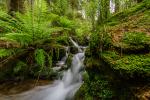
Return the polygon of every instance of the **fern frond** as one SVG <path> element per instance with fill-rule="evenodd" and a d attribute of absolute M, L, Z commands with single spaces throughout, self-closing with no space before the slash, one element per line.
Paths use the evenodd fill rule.
<path fill-rule="evenodd" d="M 45 51 L 42 49 L 36 49 L 35 54 L 35 59 L 38 65 L 41 65 L 39 66 L 44 67 L 45 65 L 45 58 L 46 60 L 45 55 Z"/>
<path fill-rule="evenodd" d="M 9 20 L 11 16 L 8 14 L 6 14 L 8 13 L 2 10 L 0 10 L 0 20 Z"/>
<path fill-rule="evenodd" d="M 19 61 L 16 66 L 15 66 L 13 70 L 14 74 L 16 74 L 21 71 L 26 67 L 27 67 L 27 64 L 21 61 Z"/>
<path fill-rule="evenodd" d="M 60 17 L 60 25 L 65 28 L 72 28 L 76 27 L 75 21 L 74 23 L 73 21 L 68 19 L 64 17 Z"/>
<path fill-rule="evenodd" d="M 48 59 L 46 60 L 48 60 L 49 68 L 53 67 L 52 66 L 52 56 L 46 53 Z"/>
<path fill-rule="evenodd" d="M 14 41 L 19 43 L 23 46 L 25 46 L 31 43 L 32 41 L 32 36 L 25 33 L 9 33 L 7 34 L 6 34 L 2 37 L 0 38 L 1 40 Z"/>
<path fill-rule="evenodd" d="M 12 55 L 14 52 L 14 50 L 12 49 L 0 49 L 0 58 L 2 58 Z"/>
<path fill-rule="evenodd" d="M 2 32 L 14 32 L 12 31 L 16 29 L 12 26 L 11 26 L 9 22 L 4 21 L 0 20 L 0 28 Z"/>

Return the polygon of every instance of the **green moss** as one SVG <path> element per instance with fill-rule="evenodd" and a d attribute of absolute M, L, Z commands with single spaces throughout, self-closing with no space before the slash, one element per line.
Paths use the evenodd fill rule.
<path fill-rule="evenodd" d="M 96 79 L 90 83 L 90 88 L 91 86 L 90 90 L 90 94 L 94 97 L 102 98 L 105 99 L 103 98 L 107 99 L 105 98 L 111 98 L 113 93 L 112 92 L 109 87 L 110 87 L 108 82 L 105 80 L 97 78 L 98 79 Z"/>
<path fill-rule="evenodd" d="M 105 51 L 101 53 L 101 56 L 106 58 L 104 59 L 106 59 L 113 60 L 111 59 L 116 60 L 120 58 L 120 57 L 118 53 L 114 51 Z"/>
<path fill-rule="evenodd" d="M 136 46 L 145 45 L 149 45 L 150 43 L 150 37 L 145 34 L 146 33 L 138 32 L 127 32 L 126 34 L 125 32 L 122 42 L 128 45 L 130 45 L 133 46 L 131 45 Z"/>
<path fill-rule="evenodd" d="M 150 54 L 141 55 L 143 54 L 136 55 L 132 54 L 133 55 L 129 55 L 119 56 L 117 53 L 109 51 L 108 52 L 104 52 L 102 55 L 102 56 L 105 60 L 106 62 L 110 64 L 111 67 L 115 70 L 117 70 L 121 72 L 122 73 L 128 74 L 129 76 L 134 74 L 136 73 L 138 75 L 146 76 L 150 76 Z"/>
<path fill-rule="evenodd" d="M 115 48 L 119 48 L 121 50 L 125 53 L 129 53 L 131 52 L 136 54 L 137 53 L 146 52 L 150 51 L 150 35 L 149 37 L 146 33 L 140 32 L 126 32 L 122 38 L 122 40 L 118 43 L 113 44 Z"/>
<path fill-rule="evenodd" d="M 118 60 L 114 63 L 114 67 L 112 68 L 116 69 L 121 70 L 126 70 L 127 73 L 131 73 L 136 72 L 141 73 L 145 73 L 150 75 L 150 54 L 146 55 L 129 55 L 125 56 L 122 58 Z"/>
<path fill-rule="evenodd" d="M 86 61 L 86 68 L 90 68 L 94 67 L 97 68 L 95 67 L 100 67 L 101 65 L 100 61 L 97 59 L 90 58 L 86 58 L 85 63 Z"/>
<path fill-rule="evenodd" d="M 147 12 L 146 10 L 142 16 L 142 18 L 138 21 L 137 21 L 136 25 L 140 26 L 144 26 L 145 28 L 150 27 L 149 25 L 150 19 L 149 15 L 150 17 L 150 11 L 148 9 Z"/>
<path fill-rule="evenodd" d="M 144 0 L 144 4 L 145 3 L 147 8 L 150 8 L 150 0 Z"/>
<path fill-rule="evenodd" d="M 98 99 L 103 100 L 109 100 L 107 99 L 111 100 L 111 99 L 113 96 L 114 95 L 112 90 L 111 87 L 110 83 L 99 75 L 94 74 L 93 76 L 94 76 L 92 80 L 91 80 L 88 78 L 85 79 L 84 83 L 79 90 L 76 95 L 76 100 L 100 100 Z"/>

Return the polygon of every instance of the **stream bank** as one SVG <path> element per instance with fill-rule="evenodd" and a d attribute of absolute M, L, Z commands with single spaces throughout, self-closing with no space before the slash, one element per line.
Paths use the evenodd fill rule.
<path fill-rule="evenodd" d="M 42 86 L 50 84 L 52 84 L 53 81 L 47 80 L 40 80 L 36 81 L 38 80 L 36 80 L 30 79 L 26 80 L 18 82 L 13 82 L 15 81 L 9 82 L 11 81 L 3 83 L 0 85 L 0 91 L 1 89 L 0 94 L 5 95 L 12 95 L 24 92 L 34 88 L 34 87 L 38 86 Z"/>

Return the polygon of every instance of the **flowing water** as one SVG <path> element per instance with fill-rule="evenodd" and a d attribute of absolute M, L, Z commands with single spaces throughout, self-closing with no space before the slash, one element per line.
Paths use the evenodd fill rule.
<path fill-rule="evenodd" d="M 21 94 L 8 96 L 0 96 L 0 100 L 68 100 L 73 99 L 73 97 L 77 90 L 79 89 L 83 82 L 82 79 L 82 73 L 84 57 L 84 53 L 83 51 L 77 43 L 70 38 L 74 46 L 78 48 L 79 53 L 75 54 L 72 59 L 72 64 L 70 68 L 66 71 L 63 74 L 63 75 L 62 79 L 59 79 L 55 81 L 52 85 L 43 86 L 34 88 L 33 90 L 25 92 Z M 64 64 L 67 58 L 65 58 L 69 55 L 66 52 L 66 56 L 61 60 L 63 61 L 58 62 L 58 65 Z"/>

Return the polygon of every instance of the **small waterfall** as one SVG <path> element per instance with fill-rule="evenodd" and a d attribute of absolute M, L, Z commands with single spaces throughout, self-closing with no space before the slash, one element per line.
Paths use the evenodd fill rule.
<path fill-rule="evenodd" d="M 73 40 L 71 37 L 69 37 L 74 46 L 78 49 L 78 52 L 83 52 L 80 46 L 74 41 Z"/>
<path fill-rule="evenodd" d="M 58 71 L 62 68 L 66 66 L 67 66 L 66 63 L 66 61 L 68 57 L 70 50 L 69 52 L 69 47 L 66 47 L 65 50 L 66 50 L 66 54 L 61 60 L 56 63 L 56 67 L 54 67 L 51 69 L 55 72 Z"/>
<path fill-rule="evenodd" d="M 80 53 L 75 54 L 72 59 L 72 64 L 70 68 L 66 71 L 64 73 L 62 79 L 58 80 L 57 80 L 51 85 L 44 86 L 38 87 L 30 91 L 28 91 L 24 93 L 10 97 L 10 96 L 2 100 L 68 100 L 72 99 L 77 90 L 79 89 L 83 82 L 82 79 L 82 75 L 83 63 L 85 56 L 83 51 L 77 43 L 70 38 L 71 42 L 75 45 L 74 46 L 78 48 L 79 52 Z M 65 63 L 68 55 L 68 53 L 66 53 L 66 55 L 62 60 L 63 64 Z M 61 65 L 60 61 L 58 65 Z M 1 96 L 0 98 L 1 100 Z M 9 98 L 11 99 L 8 99 Z"/>

